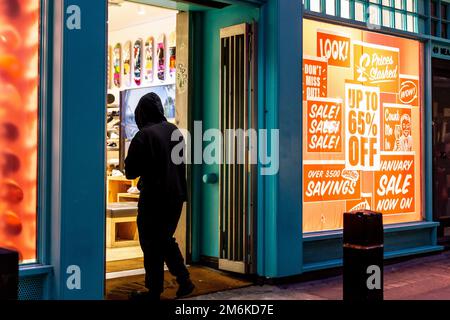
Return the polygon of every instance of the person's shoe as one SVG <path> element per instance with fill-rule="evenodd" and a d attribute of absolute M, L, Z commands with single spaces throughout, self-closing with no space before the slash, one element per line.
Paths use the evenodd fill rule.
<path fill-rule="evenodd" d="M 195 287 L 195 286 L 191 280 L 187 280 L 179 285 L 179 288 L 177 292 L 176 293 L 176 297 L 179 298 L 186 296 L 190 294 L 194 291 Z"/>
<path fill-rule="evenodd" d="M 160 295 L 152 294 L 151 292 L 147 291 L 136 291 L 131 293 L 129 299 L 133 301 L 160 301 Z"/>

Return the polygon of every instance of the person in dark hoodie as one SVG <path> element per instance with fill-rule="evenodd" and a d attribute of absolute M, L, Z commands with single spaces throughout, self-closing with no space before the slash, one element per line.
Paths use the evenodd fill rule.
<path fill-rule="evenodd" d="M 193 291 L 194 287 L 175 238 L 173 237 L 181 214 L 183 204 L 187 199 L 187 189 L 185 171 L 185 164 L 174 164 L 171 158 L 172 149 L 181 141 L 172 141 L 171 136 L 178 128 L 166 120 L 161 100 L 157 94 L 149 93 L 141 98 L 135 110 L 135 118 L 139 131 L 132 140 L 125 161 L 125 172 L 128 179 L 140 178 L 138 185 L 140 192 L 137 221 L 140 244 L 144 254 L 145 284 L 149 291 L 134 293 L 133 298 L 148 298 L 152 300 L 159 300 L 164 288 L 164 262 L 166 262 L 168 269 L 176 278 L 179 285 L 177 297 L 186 296 Z"/>

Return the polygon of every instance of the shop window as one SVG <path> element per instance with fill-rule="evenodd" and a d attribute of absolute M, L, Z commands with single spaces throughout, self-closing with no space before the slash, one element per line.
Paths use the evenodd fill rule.
<path fill-rule="evenodd" d="M 36 261 L 37 188 L 38 136 L 38 103 L 39 81 L 39 4 L 40 0 L 29 0 L 25 1 L 1 1 L 0 6 L 0 246 L 18 251 L 21 263 L 30 263 Z"/>
<path fill-rule="evenodd" d="M 341 229 L 343 225 L 343 212 L 366 209 L 382 212 L 384 224 L 422 221 L 422 158 L 422 124 L 423 106 L 422 102 L 423 44 L 419 41 L 321 22 L 304 19 L 303 30 L 303 140 L 303 232 L 312 232 Z"/>

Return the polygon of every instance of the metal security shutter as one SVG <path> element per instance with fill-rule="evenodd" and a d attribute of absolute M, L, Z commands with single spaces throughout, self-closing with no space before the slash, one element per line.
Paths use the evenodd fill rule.
<path fill-rule="evenodd" d="M 255 51 L 250 49 L 254 46 L 252 28 L 248 23 L 221 29 L 220 37 L 221 44 L 220 129 L 224 138 L 223 160 L 220 169 L 219 179 L 220 195 L 219 223 L 220 227 L 220 250 L 219 269 L 242 273 L 248 273 L 253 272 L 255 224 L 254 208 L 256 195 L 255 166 L 251 165 L 254 156 L 250 150 L 251 135 L 245 135 L 248 129 L 256 127 L 255 107 L 249 108 L 250 104 L 254 105 L 254 85 L 252 80 L 254 71 L 254 58 L 250 53 Z"/>

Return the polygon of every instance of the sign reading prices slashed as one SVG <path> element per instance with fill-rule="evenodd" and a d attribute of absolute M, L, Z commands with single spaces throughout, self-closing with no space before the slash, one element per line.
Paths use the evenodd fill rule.
<path fill-rule="evenodd" d="M 362 83 L 366 85 L 378 86 L 381 92 L 388 93 L 398 93 L 399 87 L 399 49 L 395 48 L 357 41 L 353 41 L 354 69 L 354 80 Z"/>

